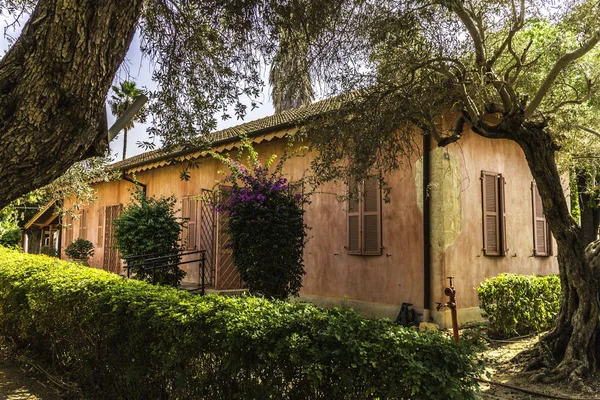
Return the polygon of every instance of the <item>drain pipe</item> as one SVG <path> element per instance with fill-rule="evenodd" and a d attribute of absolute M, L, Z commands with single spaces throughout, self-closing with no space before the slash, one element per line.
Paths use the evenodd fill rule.
<path fill-rule="evenodd" d="M 123 174 L 122 179 L 126 181 L 130 182 L 136 185 L 141 187 L 144 194 L 145 195 L 146 195 L 147 187 L 147 185 L 140 182 L 136 180 L 132 179 L 127 176 L 125 171 L 123 171 Z"/>
<path fill-rule="evenodd" d="M 424 306 L 424 310 L 431 311 L 431 224 L 430 197 L 428 191 L 430 180 L 430 163 L 431 137 L 428 132 L 424 132 L 423 137 L 423 183 L 422 187 L 423 211 L 423 268 L 424 290 L 424 297 L 423 302 Z"/>

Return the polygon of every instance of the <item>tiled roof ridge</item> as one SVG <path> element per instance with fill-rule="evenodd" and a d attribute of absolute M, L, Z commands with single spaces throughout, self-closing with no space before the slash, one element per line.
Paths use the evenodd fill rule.
<path fill-rule="evenodd" d="M 242 134 L 251 135 L 258 132 L 263 132 L 274 129 L 283 125 L 291 124 L 299 122 L 307 118 L 325 113 L 339 108 L 342 102 L 341 96 L 336 96 L 295 108 L 286 110 L 255 120 L 242 123 L 238 125 L 213 132 L 207 135 L 207 138 L 211 144 L 237 138 Z M 139 165 L 149 163 L 161 158 L 173 156 L 182 150 L 177 150 L 167 153 L 160 149 L 155 149 L 117 162 L 110 165 L 109 168 L 113 170 L 119 170 L 134 165 Z M 200 150 L 199 146 L 193 148 L 185 149 L 186 152 L 194 152 Z"/>

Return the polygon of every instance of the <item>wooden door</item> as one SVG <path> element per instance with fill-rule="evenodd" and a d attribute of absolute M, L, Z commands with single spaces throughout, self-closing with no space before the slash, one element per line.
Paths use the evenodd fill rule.
<path fill-rule="evenodd" d="M 229 217 L 227 213 L 217 213 L 217 230 L 216 235 L 217 239 L 216 248 L 217 261 L 216 266 L 216 288 L 225 290 L 230 289 L 240 289 L 244 287 L 238 271 L 233 262 L 233 250 L 228 246 L 229 236 L 225 229 Z M 231 195 L 231 189 L 226 187 L 221 187 L 219 202 L 223 203 L 227 201 Z"/>
<path fill-rule="evenodd" d="M 199 242 L 200 250 L 205 250 L 205 272 L 204 277 L 206 286 L 214 286 L 215 280 L 215 269 L 216 231 L 216 215 L 213 204 L 215 199 L 214 192 L 211 190 L 203 189 L 200 196 L 200 238 Z M 201 277 L 201 271 L 199 271 L 199 276 Z M 201 283 L 201 278 L 200 279 L 199 285 Z"/>

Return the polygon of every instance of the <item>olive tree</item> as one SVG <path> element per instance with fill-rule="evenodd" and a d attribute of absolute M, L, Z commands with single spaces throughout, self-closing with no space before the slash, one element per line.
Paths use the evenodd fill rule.
<path fill-rule="evenodd" d="M 560 312 L 554 328 L 542 338 L 538 349 L 549 349 L 555 364 L 543 365 L 544 356 L 537 357 L 532 367 L 549 367 L 536 377 L 546 381 L 568 379 L 575 385 L 581 385 L 581 379 L 598 369 L 599 323 L 600 246 L 596 243 L 587 249 L 581 229 L 572 218 L 563 191 L 557 162 L 566 156 L 557 152 L 561 147 L 575 153 L 583 151 L 581 144 L 595 140 L 600 112 L 598 86 L 600 74 L 600 8 L 596 1 L 564 1 L 556 8 L 552 1 L 500 0 L 454 0 L 408 1 L 356 1 L 344 8 L 344 22 L 330 29 L 330 52 L 315 44 L 312 48 L 320 54 L 311 64 L 316 76 L 327 65 L 327 74 L 321 76 L 334 93 L 343 93 L 340 109 L 308 125 L 304 130 L 321 154 L 313 164 L 321 181 L 351 175 L 365 175 L 374 165 L 386 171 L 400 167 L 403 159 L 416 150 L 414 131 L 416 127 L 443 147 L 458 142 L 467 128 L 484 138 L 512 140 L 522 149 L 541 196 L 546 217 L 558 245 L 559 270 L 563 292 Z M 457 117 L 451 129 L 444 128 L 440 118 L 449 113 Z"/>

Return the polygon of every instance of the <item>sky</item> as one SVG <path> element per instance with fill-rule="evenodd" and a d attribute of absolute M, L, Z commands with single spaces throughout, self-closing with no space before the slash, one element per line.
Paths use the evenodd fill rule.
<path fill-rule="evenodd" d="M 156 86 L 151 79 L 152 73 L 151 63 L 142 57 L 138 35 L 136 34 L 131 44 L 124 63 L 116 75 L 113 84 L 126 80 L 134 81 L 138 87 L 153 90 Z M 259 106 L 251 111 L 249 98 L 246 102 L 248 112 L 243 120 L 232 118 L 224 121 L 216 114 L 217 130 L 219 130 L 264 117 L 274 113 L 270 97 L 270 87 L 266 84 L 261 95 L 257 100 Z M 17 25 L 5 31 L 4 27 L 14 21 L 9 16 L 0 14 L 0 26 L 4 30 L 0 32 L 0 56 L 4 54 L 10 46 L 10 37 L 17 38 L 27 17 L 22 18 Z M 127 158 L 144 152 L 144 150 L 137 147 L 136 142 L 145 140 L 149 137 L 146 132 L 149 124 L 136 124 L 132 131 L 128 131 Z M 123 134 L 122 132 L 110 143 L 111 153 L 115 160 L 122 160 Z M 115 119 L 107 106 L 108 126 L 111 126 Z M 267 67 L 262 81 L 268 82 Z M 236 115 L 231 109 L 229 115 Z"/>

